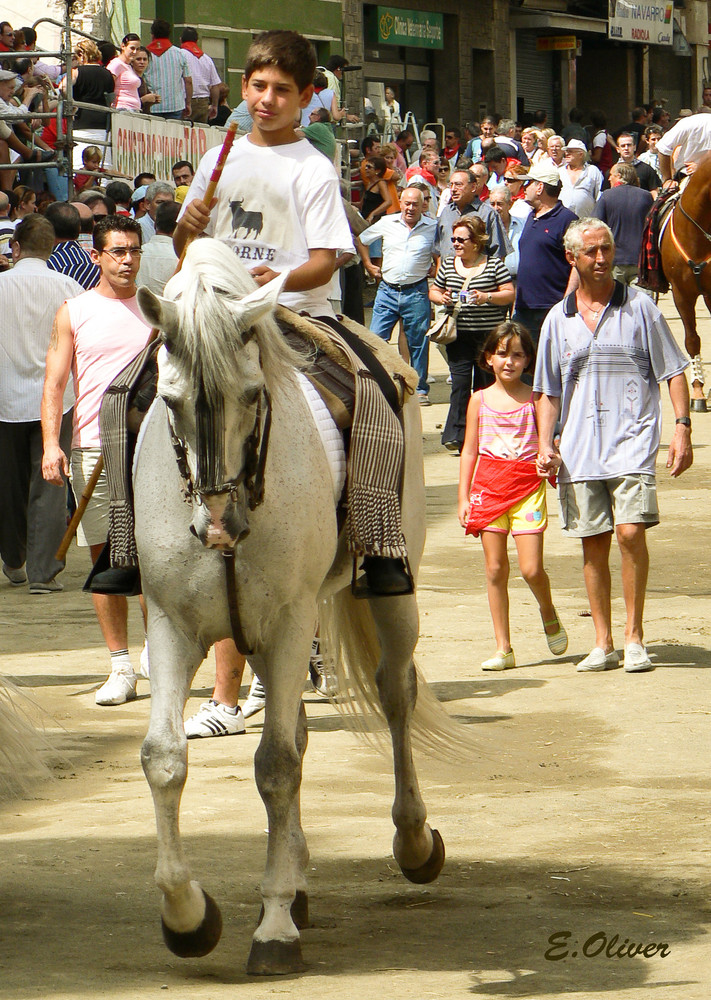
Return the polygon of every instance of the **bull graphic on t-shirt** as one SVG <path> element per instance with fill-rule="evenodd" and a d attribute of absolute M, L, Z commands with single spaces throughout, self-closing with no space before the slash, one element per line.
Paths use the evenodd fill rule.
<path fill-rule="evenodd" d="M 259 236 L 263 227 L 263 216 L 261 212 L 249 211 L 245 211 L 243 207 L 244 199 L 236 200 L 230 202 L 230 206 L 232 214 L 233 233 L 236 235 L 239 230 L 243 229 L 245 238 L 249 237 L 250 233 L 254 233 L 255 238 Z"/>

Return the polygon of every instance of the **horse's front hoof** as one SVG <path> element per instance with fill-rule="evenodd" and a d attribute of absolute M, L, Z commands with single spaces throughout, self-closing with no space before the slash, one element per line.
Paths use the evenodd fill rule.
<path fill-rule="evenodd" d="M 425 863 L 416 869 L 408 869 L 401 867 L 402 872 L 406 879 L 415 884 L 427 884 L 433 882 L 441 872 L 445 859 L 445 847 L 441 836 L 437 830 L 433 828 L 432 833 L 433 842 L 431 855 Z"/>
<path fill-rule="evenodd" d="M 311 926 L 309 916 L 309 909 L 308 894 L 303 890 L 297 890 L 290 909 L 290 914 L 293 922 L 298 930 L 302 930 Z M 261 925 L 264 915 L 264 906 L 262 905 L 260 909 L 257 926 Z"/>
<path fill-rule="evenodd" d="M 219 907 L 209 894 L 204 893 L 206 906 L 205 914 L 202 923 L 193 931 L 184 933 L 173 931 L 161 920 L 162 931 L 165 944 L 172 953 L 182 958 L 196 958 L 203 957 L 211 952 L 219 942 L 222 930 L 222 919 Z"/>
<path fill-rule="evenodd" d="M 690 401 L 690 407 L 692 412 L 704 413 L 708 412 L 707 402 L 704 398 L 700 399 L 692 398 Z"/>
<path fill-rule="evenodd" d="M 306 966 L 302 958 L 300 940 L 297 938 L 291 941 L 263 941 L 253 940 L 247 965 L 247 973 L 251 975 L 267 976 L 276 975 L 285 975 L 304 971 Z"/>

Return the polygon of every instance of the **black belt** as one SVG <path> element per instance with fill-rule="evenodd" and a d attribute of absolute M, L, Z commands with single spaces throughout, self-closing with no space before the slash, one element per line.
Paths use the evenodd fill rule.
<path fill-rule="evenodd" d="M 394 284 L 389 282 L 382 279 L 384 284 L 393 289 L 399 291 L 407 290 L 416 286 L 427 280 L 426 276 L 417 281 L 406 284 Z"/>

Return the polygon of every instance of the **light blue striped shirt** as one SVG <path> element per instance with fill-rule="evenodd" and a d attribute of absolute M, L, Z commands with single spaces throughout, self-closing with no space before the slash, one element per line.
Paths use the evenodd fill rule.
<path fill-rule="evenodd" d="M 152 105 L 151 110 L 153 114 L 161 115 L 170 112 L 182 111 L 185 107 L 185 88 L 183 82 L 185 78 L 190 79 L 190 71 L 185 52 L 173 45 L 160 56 L 151 55 L 144 75 L 149 91 L 160 95 L 161 99 L 160 103 Z"/>

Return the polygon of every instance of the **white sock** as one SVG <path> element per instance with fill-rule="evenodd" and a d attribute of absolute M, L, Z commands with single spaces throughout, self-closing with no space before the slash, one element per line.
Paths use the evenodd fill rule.
<path fill-rule="evenodd" d="M 127 649 L 121 650 L 110 652 L 111 662 L 111 671 L 119 673 L 133 674 L 133 668 L 130 660 L 129 653 Z"/>

